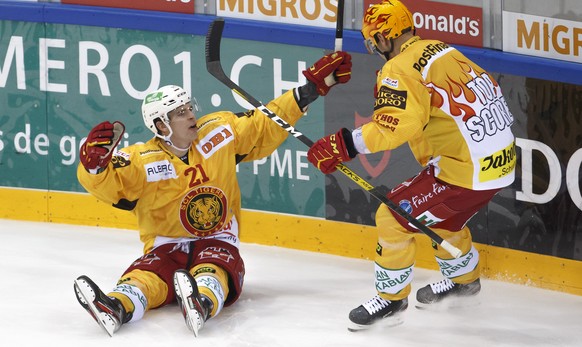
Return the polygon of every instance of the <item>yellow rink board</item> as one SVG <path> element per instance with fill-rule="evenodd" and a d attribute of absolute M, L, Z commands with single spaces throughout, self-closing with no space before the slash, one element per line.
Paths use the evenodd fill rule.
<path fill-rule="evenodd" d="M 241 221 L 242 228 L 240 236 L 242 242 L 269 245 L 363 259 L 373 259 L 376 242 L 376 232 L 374 227 L 293 215 L 286 215 L 250 210 L 243 210 Z M 133 214 L 113 208 L 84 193 L 50 192 L 39 190 L 0 188 L 0 218 L 34 221 L 97 226 L 127 229 L 137 229 Z M 565 292 L 582 296 L 582 261 L 578 261 L 480 244 L 474 244 L 479 251 L 483 276 L 487 278 Z M 419 234 L 416 266 L 427 269 L 438 270 L 428 237 Z"/>

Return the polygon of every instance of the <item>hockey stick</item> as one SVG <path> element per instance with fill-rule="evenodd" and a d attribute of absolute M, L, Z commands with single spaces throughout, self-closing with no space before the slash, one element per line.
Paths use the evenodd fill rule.
<path fill-rule="evenodd" d="M 310 147 L 315 143 L 274 113 L 235 83 L 226 75 L 222 67 L 220 59 L 220 46 L 224 24 L 224 19 L 218 17 L 210 25 L 206 38 L 206 63 L 207 69 L 210 74 L 268 117 L 293 136 L 303 142 L 306 146 Z M 440 245 L 457 259 L 462 255 L 460 250 L 452 245 L 389 199 L 385 195 L 383 187 L 374 187 L 342 163 L 339 163 L 336 168 L 382 203 L 386 204 L 390 209 L 405 219 L 412 225 L 428 236 L 435 242 Z"/>
<path fill-rule="evenodd" d="M 344 0 L 338 0 L 336 19 L 336 24 L 335 43 L 334 50 L 336 51 L 340 51 L 342 50 L 343 42 L 343 32 L 344 10 Z"/>

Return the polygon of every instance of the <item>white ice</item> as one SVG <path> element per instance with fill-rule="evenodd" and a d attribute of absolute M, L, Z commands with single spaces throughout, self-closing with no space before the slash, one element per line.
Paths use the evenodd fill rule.
<path fill-rule="evenodd" d="M 90 276 L 106 292 L 112 288 L 122 271 L 141 254 L 141 245 L 136 231 L 0 219 L 0 346 L 57 346 L 61 347 L 122 346 L 207 346 L 211 347 L 230 346 L 364 346 L 582 346 L 582 297 L 536 288 L 483 279 L 479 306 L 431 311 L 416 309 L 414 295 L 410 295 L 410 308 L 403 314 L 404 324 L 395 327 L 352 333 L 346 330 L 348 311 L 374 296 L 373 265 L 371 261 L 244 243 L 240 246 L 247 270 L 243 293 L 237 303 L 223 310 L 219 316 L 208 321 L 197 339 L 187 328 L 176 304 L 147 312 L 143 320 L 125 325 L 112 337 L 108 336 L 79 305 L 73 292 L 73 279 L 83 274 Z M 412 291 L 441 278 L 438 272 L 416 269 Z"/>

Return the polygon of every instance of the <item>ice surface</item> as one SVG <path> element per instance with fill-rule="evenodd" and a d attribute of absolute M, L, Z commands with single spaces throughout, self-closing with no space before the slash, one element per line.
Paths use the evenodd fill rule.
<path fill-rule="evenodd" d="M 61 347 L 120 346 L 174 346 L 207 346 L 211 347 L 230 346 L 364 346 L 582 346 L 582 297 L 546 290 L 484 279 L 478 307 L 429 311 L 416 309 L 414 295 L 410 295 L 410 307 L 404 314 L 404 324 L 396 327 L 353 333 L 346 331 L 348 311 L 374 296 L 373 265 L 371 261 L 244 243 L 240 246 L 247 270 L 243 294 L 237 303 L 223 310 L 219 316 L 208 321 L 197 339 L 187 328 L 176 304 L 148 312 L 142 321 L 125 325 L 111 339 L 77 303 L 73 290 L 73 281 L 78 275 L 87 274 L 106 292 L 112 289 L 121 272 L 143 251 L 136 231 L 60 224 L 0 220 L 0 346 L 57 346 Z M 439 272 L 416 269 L 412 292 L 428 283 L 441 279 Z"/>

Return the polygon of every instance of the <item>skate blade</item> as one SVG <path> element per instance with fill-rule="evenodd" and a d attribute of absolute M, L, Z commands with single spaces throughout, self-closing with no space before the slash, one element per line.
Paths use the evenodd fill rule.
<path fill-rule="evenodd" d="M 99 311 L 93 302 L 96 300 L 96 294 L 88 283 L 83 279 L 76 279 L 74 282 L 75 291 L 79 301 L 87 305 L 87 308 L 90 312 L 92 316 L 97 322 L 107 333 L 112 338 L 116 326 L 115 321 L 109 314 Z"/>
<path fill-rule="evenodd" d="M 436 303 L 427 304 L 419 302 L 414 303 L 416 308 L 422 310 L 440 311 L 451 310 L 459 310 L 476 307 L 480 305 L 481 303 L 480 299 L 476 296 L 460 297 L 451 297 Z"/>
<path fill-rule="evenodd" d="M 404 323 L 404 318 L 403 320 L 402 314 L 395 314 L 395 315 L 383 318 L 375 321 L 374 323 L 366 325 L 359 324 L 349 321 L 348 327 L 348 331 L 353 332 L 368 330 L 374 330 L 378 329 L 389 328 L 401 325 Z"/>
<path fill-rule="evenodd" d="M 202 328 L 204 321 L 197 310 L 194 303 L 190 297 L 193 293 L 193 285 L 185 273 L 176 272 L 174 276 L 174 283 L 178 301 L 181 300 L 183 312 L 186 324 L 196 338 L 198 335 L 198 331 Z"/>

